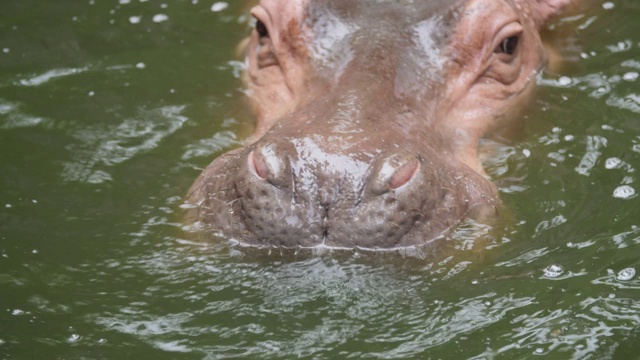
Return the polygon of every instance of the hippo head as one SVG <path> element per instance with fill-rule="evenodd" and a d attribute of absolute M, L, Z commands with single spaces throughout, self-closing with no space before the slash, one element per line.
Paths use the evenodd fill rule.
<path fill-rule="evenodd" d="M 496 211 L 499 201 L 497 189 L 485 175 L 477 155 L 479 141 L 504 125 L 531 96 L 537 73 L 545 63 L 545 52 L 537 30 L 568 0 L 264 0 L 251 11 L 257 22 L 246 48 L 247 68 L 245 75 L 249 96 L 257 116 L 257 126 L 249 145 L 220 156 L 203 173 L 193 186 L 188 201 L 195 205 L 189 215 L 217 235 L 254 245 L 392 248 L 423 244 L 451 229 L 472 213 Z"/>

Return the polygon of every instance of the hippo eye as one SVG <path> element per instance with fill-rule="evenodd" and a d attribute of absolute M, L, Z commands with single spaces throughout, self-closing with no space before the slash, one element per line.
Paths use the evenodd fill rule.
<path fill-rule="evenodd" d="M 515 52 L 517 48 L 519 41 L 519 36 L 512 36 L 504 39 L 501 43 L 496 49 L 495 52 L 498 53 L 503 53 L 509 55 L 513 55 Z"/>
<path fill-rule="evenodd" d="M 267 37 L 269 36 L 269 33 L 267 28 L 263 22 L 259 20 L 256 20 L 255 28 L 260 38 Z"/>

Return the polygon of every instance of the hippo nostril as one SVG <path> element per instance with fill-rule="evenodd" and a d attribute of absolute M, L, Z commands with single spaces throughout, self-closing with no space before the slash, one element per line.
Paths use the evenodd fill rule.
<path fill-rule="evenodd" d="M 376 166 L 372 175 L 369 186 L 374 195 L 380 195 L 399 188 L 410 182 L 416 175 L 419 171 L 420 167 L 420 160 L 414 156 L 397 154 L 387 158 Z"/>
<path fill-rule="evenodd" d="M 390 179 L 388 183 L 391 189 L 396 189 L 404 185 L 410 181 L 415 175 L 419 169 L 421 163 L 416 159 L 411 159 L 403 165 L 398 169 L 396 171 Z"/>
<path fill-rule="evenodd" d="M 248 156 L 248 161 L 250 166 L 254 171 L 258 178 L 265 180 L 269 177 L 270 173 L 269 169 L 265 160 L 263 156 L 257 153 L 254 149 Z"/>
<path fill-rule="evenodd" d="M 279 156 L 273 144 L 256 148 L 249 153 L 247 161 L 250 169 L 252 169 L 255 176 L 262 180 L 266 181 L 277 187 L 284 187 L 288 186 L 290 178 L 290 168 L 288 159 L 284 156 Z"/>

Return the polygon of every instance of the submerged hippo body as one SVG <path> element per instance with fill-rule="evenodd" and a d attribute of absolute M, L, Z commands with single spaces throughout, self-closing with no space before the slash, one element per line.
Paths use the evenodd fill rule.
<path fill-rule="evenodd" d="M 188 202 L 196 205 L 189 215 L 214 234 L 252 245 L 392 248 L 423 244 L 451 229 L 472 212 L 495 212 L 500 201 L 495 185 L 487 179 L 477 155 L 479 141 L 502 126 L 530 97 L 536 75 L 545 63 L 545 53 L 538 31 L 548 18 L 561 9 L 569 0 L 264 0 L 251 11 L 257 22 L 246 49 L 247 65 L 245 76 L 249 95 L 257 116 L 257 127 L 249 145 L 220 156 L 203 172 L 190 191 Z"/>

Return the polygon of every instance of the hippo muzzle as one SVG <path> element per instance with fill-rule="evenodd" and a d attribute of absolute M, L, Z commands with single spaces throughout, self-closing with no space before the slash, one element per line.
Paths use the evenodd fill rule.
<path fill-rule="evenodd" d="M 276 130 L 277 136 L 267 136 L 252 145 L 222 156 L 211 167 L 216 170 L 204 176 L 200 192 L 207 195 L 199 209 L 199 218 L 206 226 L 219 231 L 221 236 L 233 238 L 250 245 L 294 247 L 311 247 L 320 245 L 337 248 L 394 248 L 421 244 L 442 234 L 454 226 L 475 207 L 484 206 L 493 209 L 498 205 L 497 192 L 492 183 L 463 164 L 452 165 L 448 155 L 427 146 L 396 140 L 386 132 L 377 132 L 367 136 L 360 135 L 358 142 L 349 136 L 333 136 L 306 134 L 302 137 L 284 137 Z"/>

